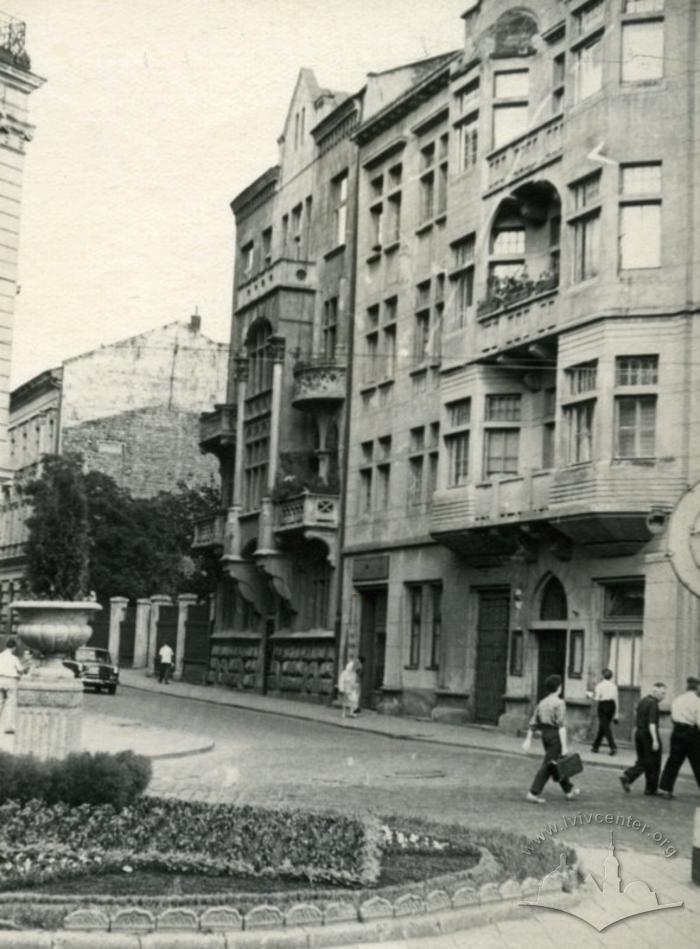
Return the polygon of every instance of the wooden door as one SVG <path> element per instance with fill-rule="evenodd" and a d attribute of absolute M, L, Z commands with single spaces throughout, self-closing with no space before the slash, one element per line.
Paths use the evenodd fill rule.
<path fill-rule="evenodd" d="M 497 724 L 499 717 L 504 711 L 504 699 L 506 684 L 508 645 L 508 634 L 510 611 L 510 591 L 502 589 L 479 592 L 477 634 L 476 668 L 474 694 L 474 715 L 477 722 Z"/>
<path fill-rule="evenodd" d="M 566 642 L 567 638 L 565 630 L 541 630 L 537 633 L 538 641 L 538 664 L 537 697 L 538 701 L 547 694 L 544 684 L 548 676 L 555 674 L 561 677 L 563 687 L 565 680 L 566 650 Z"/>
<path fill-rule="evenodd" d="M 375 708 L 381 696 L 381 690 L 384 680 L 385 666 L 386 634 L 387 594 L 386 588 L 364 591 L 361 595 L 361 620 L 360 653 L 364 660 L 361 676 L 361 706 Z"/>

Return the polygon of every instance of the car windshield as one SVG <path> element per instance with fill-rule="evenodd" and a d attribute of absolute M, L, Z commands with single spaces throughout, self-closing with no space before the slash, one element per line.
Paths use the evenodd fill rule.
<path fill-rule="evenodd" d="M 83 647 L 77 650 L 76 659 L 82 661 L 94 661 L 107 663 L 111 663 L 110 653 L 106 650 L 102 649 L 88 648 Z"/>

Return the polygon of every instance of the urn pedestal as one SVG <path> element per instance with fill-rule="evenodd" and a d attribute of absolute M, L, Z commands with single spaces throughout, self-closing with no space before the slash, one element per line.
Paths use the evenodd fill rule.
<path fill-rule="evenodd" d="M 91 614 L 100 610 L 100 605 L 94 602 L 36 601 L 19 601 L 12 604 L 20 619 L 16 631 L 23 644 L 40 653 L 42 658 L 29 674 L 20 680 L 17 698 L 17 715 L 14 751 L 19 754 L 31 754 L 39 758 L 62 758 L 72 752 L 80 750 L 81 740 L 83 692 L 82 682 L 63 664 L 63 660 L 88 641 L 92 631 L 88 621 Z"/>

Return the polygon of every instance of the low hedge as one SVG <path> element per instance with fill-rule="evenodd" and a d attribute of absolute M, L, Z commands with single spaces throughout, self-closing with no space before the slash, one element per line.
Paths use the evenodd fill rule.
<path fill-rule="evenodd" d="M 128 750 L 117 754 L 84 752 L 69 755 L 64 759 L 41 760 L 29 755 L 16 755 L 0 752 L 0 804 L 10 800 L 23 803 L 40 799 L 50 805 L 62 802 L 71 806 L 86 805 L 111 805 L 119 810 L 131 804 L 144 793 L 150 781 L 152 772 L 150 760 Z"/>
<path fill-rule="evenodd" d="M 380 877 L 381 827 L 376 819 L 282 811 L 222 804 L 214 805 L 170 799 L 143 798 L 120 810 L 109 805 L 69 807 L 65 804 L 7 802 L 0 807 L 0 888 L 9 889 L 87 873 L 142 869 L 221 875 L 242 874 L 255 877 L 280 877 L 349 885 L 371 885 Z"/>

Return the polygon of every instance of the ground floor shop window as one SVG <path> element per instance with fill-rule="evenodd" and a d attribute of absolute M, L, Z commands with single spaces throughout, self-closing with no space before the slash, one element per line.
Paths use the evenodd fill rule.
<path fill-rule="evenodd" d="M 626 630 L 606 631 L 605 666 L 612 669 L 618 686 L 625 687 L 638 687 L 640 682 L 642 630 Z"/>

